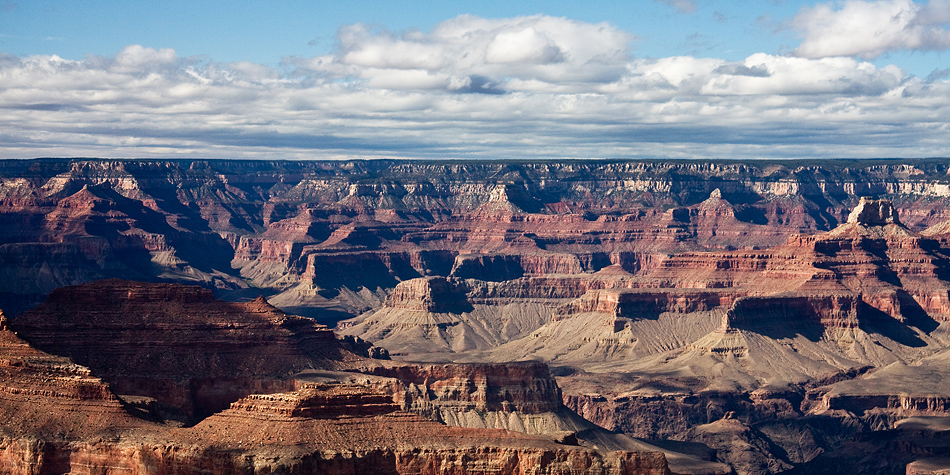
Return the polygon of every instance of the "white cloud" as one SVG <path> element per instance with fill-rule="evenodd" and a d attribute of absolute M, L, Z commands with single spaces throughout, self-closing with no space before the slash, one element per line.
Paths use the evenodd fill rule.
<path fill-rule="evenodd" d="M 950 83 L 942 73 L 927 79 L 910 77 L 894 66 L 880 67 L 848 57 L 808 58 L 758 53 L 739 61 L 685 56 L 653 59 L 631 59 L 626 48 L 634 36 L 610 26 L 542 16 L 494 19 L 463 16 L 439 24 L 433 31 L 396 33 L 356 26 L 341 29 L 339 51 L 319 57 L 294 60 L 278 69 L 248 62 L 220 63 L 179 57 L 173 50 L 129 46 L 112 58 L 93 56 L 75 62 L 54 56 L 0 57 L 0 139 L 5 157 L 62 156 L 148 156 L 299 158 L 411 157 L 439 158 L 570 157 L 708 157 L 938 156 L 950 154 Z"/>
<path fill-rule="evenodd" d="M 925 7 L 910 0 L 883 0 L 873 1 L 847 0 L 839 10 L 825 4 L 803 9 L 793 20 L 793 26 L 803 32 L 804 40 L 794 52 L 797 56 L 811 58 L 838 56 L 855 56 L 865 59 L 874 59 L 888 52 L 906 50 L 918 50 L 922 51 L 950 49 L 950 0 L 932 0 Z"/>
<path fill-rule="evenodd" d="M 904 73 L 895 67 L 877 68 L 872 64 L 842 57 L 822 58 L 817 60 L 769 55 L 762 53 L 751 56 L 729 73 L 715 76 L 703 86 L 703 93 L 715 95 L 798 95 L 831 94 L 877 96 L 899 87 L 904 79 Z M 737 68 L 743 73 L 734 74 Z"/>
<path fill-rule="evenodd" d="M 518 31 L 502 32 L 496 35 L 486 48 L 485 59 L 487 63 L 499 63 L 550 64 L 564 61 L 563 53 L 557 45 L 547 36 L 538 32 L 531 26 Z"/>
<path fill-rule="evenodd" d="M 399 35 L 386 31 L 374 31 L 361 24 L 342 28 L 339 37 L 340 50 L 337 54 L 297 63 L 301 67 L 324 74 L 357 76 L 377 84 L 396 84 L 383 76 L 397 75 L 406 78 L 412 75 L 400 74 L 395 70 L 430 71 L 429 75 L 414 74 L 421 82 L 398 81 L 399 86 L 406 89 L 430 89 L 433 85 L 432 73 L 449 78 L 444 84 L 447 89 L 458 90 L 457 85 L 469 81 L 489 82 L 496 86 L 490 91 L 496 92 L 507 79 L 515 79 L 517 83 L 536 81 L 549 84 L 553 90 L 558 83 L 581 82 L 611 82 L 622 74 L 629 59 L 627 46 L 635 37 L 606 23 L 595 24 L 539 15 L 506 19 L 485 19 L 467 15 L 440 23 L 430 34 L 412 31 Z"/>
<path fill-rule="evenodd" d="M 372 88 L 397 90 L 416 89 L 442 89 L 451 88 L 460 89 L 467 86 L 471 81 L 458 78 L 452 78 L 443 74 L 435 73 L 422 69 L 403 69 L 391 70 L 367 69 L 362 72 L 368 80 L 365 85 Z"/>
<path fill-rule="evenodd" d="M 375 34 L 363 25 L 357 24 L 348 27 L 342 28 L 340 32 L 340 44 L 345 52 L 340 59 L 342 63 L 368 67 L 391 69 L 435 69 L 441 67 L 445 61 L 443 49 L 437 45 L 422 41 L 400 40 L 385 32 Z"/>
<path fill-rule="evenodd" d="M 917 23 L 924 25 L 946 25 L 950 24 L 950 0 L 931 0 L 928 4 L 922 8 L 917 17 Z"/>
<path fill-rule="evenodd" d="M 173 66 L 177 63 L 178 59 L 174 50 L 167 48 L 157 50 L 152 48 L 143 47 L 139 45 L 132 45 L 126 47 L 117 54 L 113 60 L 113 70 L 117 72 L 127 73 L 136 72 L 149 72 L 162 69 Z"/>

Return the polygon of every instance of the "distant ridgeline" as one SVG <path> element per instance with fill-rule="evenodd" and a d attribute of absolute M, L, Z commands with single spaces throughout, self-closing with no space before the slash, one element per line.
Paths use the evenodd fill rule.
<path fill-rule="evenodd" d="M 950 468 L 947 456 L 946 419 L 950 412 L 950 159 L 751 161 L 292 161 L 39 159 L 0 162 L 0 303 L 12 328 L 44 350 L 74 348 L 73 359 L 102 375 L 137 376 L 120 388 L 167 387 L 166 381 L 98 367 L 126 360 L 103 355 L 75 332 L 115 338 L 115 348 L 137 349 L 140 338 L 121 328 L 132 322 L 137 330 L 166 329 L 154 316 L 171 308 L 162 297 L 137 308 L 127 288 L 150 285 L 200 297 L 198 306 L 232 310 L 169 313 L 175 325 L 197 316 L 218 318 L 216 349 L 244 341 L 319 342 L 309 354 L 281 360 L 284 374 L 308 367 L 316 351 L 332 340 L 358 365 L 368 364 L 354 355 L 393 358 L 372 371 L 375 377 L 404 380 L 401 401 L 390 402 L 375 392 L 317 385 L 267 397 L 252 394 L 270 383 L 249 377 L 236 382 L 228 398 L 190 402 L 190 392 L 225 393 L 203 368 L 194 367 L 194 383 L 180 383 L 178 403 L 186 417 L 215 413 L 238 395 L 253 395 L 224 411 L 229 418 L 252 411 L 285 417 L 336 414 L 324 405 L 340 402 L 343 413 L 374 417 L 403 407 L 445 424 L 557 435 L 555 441 L 641 451 L 633 437 L 667 440 L 699 458 L 687 459 L 666 450 L 675 473 L 838 473 L 826 467 L 872 467 L 860 473 L 905 473 L 933 473 Z M 84 301 L 58 288 L 108 278 L 155 282 L 161 285 L 109 281 L 87 285 Z M 80 305 L 60 326 L 44 312 L 57 305 Z M 265 316 L 274 332 L 230 335 L 259 324 Z M 202 341 L 207 325 L 197 321 L 199 331 L 177 333 Z M 162 356 L 145 351 L 125 359 L 142 362 Z M 504 370 L 475 370 L 485 363 L 514 364 Z M 402 369 L 400 361 L 428 361 L 432 366 Z M 619 433 L 608 437 L 577 416 Z M 261 363 L 253 353 L 247 360 L 248 374 Z M 178 369 L 164 379 L 184 382 Z M 371 407 L 342 403 L 364 398 Z M 23 313 L 51 295 L 45 306 Z M 94 308 L 112 301 L 110 312 Z M 245 311 L 245 321 L 228 313 Z"/>
<path fill-rule="evenodd" d="M 843 221 L 862 195 L 890 199 L 909 229 L 919 231 L 950 218 L 950 160 L 669 161 L 283 161 L 39 159 L 0 161 L 0 306 L 15 314 L 40 302 L 53 288 L 111 277 L 195 283 L 218 290 L 223 296 L 254 297 L 248 285 L 279 295 L 273 303 L 332 322 L 380 305 L 388 290 L 405 279 L 458 272 L 467 277 L 501 280 L 520 275 L 595 271 L 615 263 L 634 273 L 649 269 L 664 255 L 689 250 L 765 247 L 783 243 L 789 234 L 828 231 Z M 489 257 L 503 249 L 508 258 Z"/>

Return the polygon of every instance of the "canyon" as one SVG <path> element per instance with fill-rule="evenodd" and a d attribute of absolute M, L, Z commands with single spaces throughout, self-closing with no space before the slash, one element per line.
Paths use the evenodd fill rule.
<path fill-rule="evenodd" d="M 393 473 L 510 473 L 669 474 L 670 470 L 663 450 L 597 450 L 580 447 L 575 437 L 548 437 L 494 428 L 450 427 L 416 413 L 439 408 L 443 414 L 480 410 L 525 417 L 563 409 L 556 385 L 544 365 L 394 366 L 353 353 L 348 342 L 336 339 L 327 328 L 303 317 L 289 316 L 260 300 L 236 305 L 216 300 L 206 289 L 178 284 L 151 284 L 112 280 L 56 290 L 45 304 L 12 321 L 0 316 L 0 412 L 3 416 L 0 450 L 1 472 L 14 474 L 97 473 Z M 36 348 L 46 347 L 70 357 L 56 356 Z"/>
<path fill-rule="evenodd" d="M 99 473 L 110 465 L 138 473 L 232 472 L 361 473 L 374 466 L 382 473 L 704 473 L 936 473 L 949 468 L 950 446 L 944 440 L 950 418 L 950 207 L 950 164 L 946 160 L 747 162 L 629 161 L 517 162 L 353 161 L 327 162 L 37 159 L 0 161 L 0 306 L 3 310 L 4 415 L 2 459 L 10 473 Z M 22 394 L 43 395 L 56 410 L 42 412 Z"/>

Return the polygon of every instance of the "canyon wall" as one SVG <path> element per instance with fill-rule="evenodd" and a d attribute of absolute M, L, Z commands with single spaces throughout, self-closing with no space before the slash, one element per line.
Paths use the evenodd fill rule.
<path fill-rule="evenodd" d="M 789 234 L 826 231 L 845 221 L 860 196 L 873 195 L 891 200 L 907 226 L 916 232 L 949 218 L 947 165 L 939 160 L 861 162 L 857 161 L 743 162 L 583 161 L 561 163 L 492 161 L 486 162 L 369 161 L 287 162 L 42 159 L 4 161 L 0 166 L 0 259 L 6 271 L 0 306 L 15 314 L 37 304 L 54 288 L 109 277 L 197 283 L 225 294 L 246 295 L 248 283 L 285 293 L 274 300 L 329 323 L 378 307 L 377 289 L 391 290 L 399 281 L 433 275 L 492 281 L 547 274 L 590 273 L 616 263 L 633 274 L 652 270 L 671 253 L 704 249 L 765 247 L 783 243 Z"/>
<path fill-rule="evenodd" d="M 13 474 L 320 473 L 462 474 L 491 472 L 514 473 L 661 475 L 671 473 L 662 451 L 601 451 L 555 442 L 552 438 L 490 428 L 476 429 L 446 426 L 412 413 L 440 406 L 444 415 L 467 410 L 533 414 L 562 409 L 558 387 L 543 364 L 410 366 L 368 360 L 353 354 L 324 327 L 308 319 L 284 314 L 261 300 L 244 303 L 221 302 L 201 287 L 109 280 L 56 290 L 43 305 L 12 320 L 0 312 L 0 472 Z M 171 406 L 190 416 L 185 425 L 164 419 Z M 38 350 L 20 337 L 87 364 L 82 367 L 67 358 Z M 189 399 L 182 399 L 178 384 L 191 390 Z M 132 395 L 115 393 L 124 389 L 135 391 Z"/>
<path fill-rule="evenodd" d="M 15 317 L 7 324 L 40 350 L 59 352 L 87 369 L 102 400 L 148 419 L 196 423 L 218 438 L 217 423 L 299 417 L 326 423 L 328 414 L 416 423 L 418 415 L 457 426 L 567 432 L 588 430 L 564 412 L 569 408 L 605 427 L 638 436 L 702 444 L 741 474 L 811 468 L 840 456 L 855 461 L 881 438 L 894 464 L 913 462 L 912 454 L 940 456 L 936 428 L 924 434 L 897 427 L 909 418 L 947 416 L 945 358 L 950 307 L 950 167 L 945 160 L 749 162 L 440 162 L 412 161 L 270 162 L 159 160 L 48 160 L 0 162 L 0 307 Z M 357 455 L 332 455 L 334 462 L 373 460 L 397 472 L 473 460 L 502 460 L 512 468 L 539 452 L 479 449 L 487 459 L 456 447 L 438 456 L 417 448 L 373 445 Z M 361 370 L 371 389 L 324 388 L 293 375 L 316 371 Z M 4 450 L 26 461 L 38 453 L 84 453 L 83 441 L 51 439 L 49 449 L 18 442 Z M 88 293 L 53 289 L 111 277 L 162 283 L 156 288 L 93 283 Z M 330 463 L 310 452 L 285 467 L 308 467 L 306 460 Z M 162 341 L 176 348 L 174 358 L 156 351 Z M 246 463 L 209 451 L 223 465 Z M 587 468 L 584 456 L 573 454 L 570 463 Z M 183 448 L 198 436 L 185 431 Z M 271 468 L 260 453 L 253 463 Z M 397 362 L 365 359 L 389 355 Z"/>

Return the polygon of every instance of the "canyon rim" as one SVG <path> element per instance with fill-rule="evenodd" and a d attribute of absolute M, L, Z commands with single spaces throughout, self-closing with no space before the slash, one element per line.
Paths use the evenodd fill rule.
<path fill-rule="evenodd" d="M 441 161 L 393 160 L 307 161 L 37 159 L 0 160 L 0 472 L 13 474 L 224 473 L 627 473 L 632 474 L 947 473 L 950 461 L 950 160 L 644 161 Z"/>

